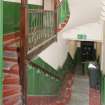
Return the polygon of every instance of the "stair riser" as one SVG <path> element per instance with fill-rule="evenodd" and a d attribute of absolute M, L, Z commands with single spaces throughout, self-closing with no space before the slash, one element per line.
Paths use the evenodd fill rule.
<path fill-rule="evenodd" d="M 16 65 L 9 70 L 4 70 L 4 73 L 7 73 L 19 75 L 19 69 L 18 65 Z"/>
<path fill-rule="evenodd" d="M 9 70 L 4 70 L 4 73 L 7 73 L 19 75 L 19 71 L 17 70 L 11 70 L 7 71 Z"/>
<path fill-rule="evenodd" d="M 17 48 L 15 47 L 9 47 L 11 46 L 7 47 L 8 46 L 4 47 L 4 51 L 10 51 L 17 52 Z"/>
<path fill-rule="evenodd" d="M 13 62 L 18 62 L 18 59 L 6 57 L 4 57 L 4 60 L 10 62 L 8 61 Z"/>
<path fill-rule="evenodd" d="M 20 38 L 16 38 L 18 39 L 12 39 L 4 43 L 4 46 L 10 46 L 10 45 L 20 41 Z"/>
<path fill-rule="evenodd" d="M 20 83 L 19 79 L 5 79 L 3 82 L 3 84 L 20 84 Z"/>
<path fill-rule="evenodd" d="M 17 88 L 17 89 L 10 90 L 4 91 L 3 92 L 3 97 L 4 97 L 16 94 L 21 92 L 21 90 Z"/>
<path fill-rule="evenodd" d="M 15 96 L 17 97 L 13 97 L 6 99 L 7 100 L 3 101 L 3 105 L 12 105 L 16 104 L 16 101 L 17 103 L 20 99 L 21 101 L 21 96 Z"/>

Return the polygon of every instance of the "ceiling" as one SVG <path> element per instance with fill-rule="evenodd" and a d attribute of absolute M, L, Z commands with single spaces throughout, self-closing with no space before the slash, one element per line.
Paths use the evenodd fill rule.
<path fill-rule="evenodd" d="M 81 25 L 83 25 L 89 23 L 98 21 L 99 19 L 101 8 L 101 0 L 67 0 L 69 1 L 69 5 L 71 13 L 71 16 L 68 24 L 66 28 L 66 29 L 70 28 L 68 29 L 72 28 L 77 27 Z"/>

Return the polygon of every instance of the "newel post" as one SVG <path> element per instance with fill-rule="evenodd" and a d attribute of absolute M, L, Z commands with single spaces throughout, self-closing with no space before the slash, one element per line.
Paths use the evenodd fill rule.
<path fill-rule="evenodd" d="M 21 9 L 20 24 L 20 47 L 19 54 L 20 52 L 19 56 L 20 54 L 19 59 L 20 74 L 20 78 L 22 87 L 23 99 L 23 105 L 27 105 L 27 61 L 26 63 L 27 58 L 26 60 L 27 54 L 27 42 L 28 32 L 27 25 L 28 21 L 27 23 L 28 19 L 28 7 L 27 0 L 21 0 Z"/>

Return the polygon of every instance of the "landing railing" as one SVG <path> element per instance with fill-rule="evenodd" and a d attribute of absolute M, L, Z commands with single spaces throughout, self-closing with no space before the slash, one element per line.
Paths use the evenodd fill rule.
<path fill-rule="evenodd" d="M 62 0 L 55 10 L 53 11 L 33 9 L 28 9 L 28 59 L 30 59 L 34 57 L 35 56 L 49 45 L 56 40 L 56 32 L 57 28 L 59 28 L 61 24 L 62 24 L 68 20 L 70 15 L 69 9 L 68 0 Z"/>
<path fill-rule="evenodd" d="M 29 9 L 28 12 L 29 19 L 28 26 L 28 56 L 29 56 L 28 58 L 30 59 L 39 52 L 41 51 L 37 51 L 37 52 L 36 54 L 36 50 L 42 46 L 44 47 L 44 45 L 53 39 L 56 38 L 55 29 L 55 25 L 54 12 L 52 11 L 45 11 L 41 10 Z"/>
<path fill-rule="evenodd" d="M 65 19 L 66 21 L 68 17 L 69 19 L 70 14 L 69 7 L 68 0 L 62 0 L 58 6 L 57 9 L 57 27 L 59 27 L 59 25 L 65 22 Z"/>

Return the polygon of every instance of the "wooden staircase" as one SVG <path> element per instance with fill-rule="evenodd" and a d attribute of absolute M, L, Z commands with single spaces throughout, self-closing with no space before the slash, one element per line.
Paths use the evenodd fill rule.
<path fill-rule="evenodd" d="M 20 43 L 14 39 L 12 43 L 11 41 L 11 44 L 7 43 L 9 44 L 4 45 L 4 72 L 3 89 L 3 105 L 23 105 L 22 102 L 22 92 L 20 83 L 19 68 L 18 62 L 17 43 Z M 62 86 L 60 93 L 60 97 L 58 96 L 28 96 L 28 100 L 27 100 L 28 105 L 65 105 L 69 100 L 71 96 L 71 91 L 72 91 L 71 87 L 73 82 L 73 75 L 69 74 L 65 77 L 65 79 L 63 84 L 63 88 Z"/>
<path fill-rule="evenodd" d="M 22 95 L 20 82 L 19 69 L 18 60 L 17 47 L 17 43 L 19 43 L 18 40 L 18 38 L 15 39 L 14 36 L 12 39 L 11 37 L 8 41 L 5 37 L 4 46 L 4 71 L 3 69 L 4 73 L 3 88 L 3 105 L 22 105 Z"/>
<path fill-rule="evenodd" d="M 17 51 L 20 46 L 20 32 L 15 32 L 17 33 L 12 33 L 12 35 L 6 35 L 4 38 L 4 67 L 3 72 L 4 72 L 3 89 L 3 105 L 23 105 L 23 96 L 22 89 L 23 89 L 20 82 L 20 73 L 18 59 L 18 51 Z M 61 90 L 60 93 L 60 97 L 56 97 L 48 96 L 50 97 L 45 96 L 41 97 L 35 96 L 37 97 L 28 96 L 28 105 L 65 105 L 68 101 L 70 98 L 71 94 L 71 87 L 73 80 L 73 76 L 69 74 L 65 79 Z M 67 24 L 70 17 L 70 15 L 68 11 L 64 14 L 66 14 L 66 16 L 63 22 L 62 21 L 61 17 L 58 15 L 57 19 L 60 20 L 57 24 L 57 26 L 56 31 L 58 32 L 62 30 L 66 25 Z M 62 3 L 58 2 L 60 5 L 58 3 L 58 9 L 62 10 L 62 6 L 59 6 L 63 4 L 67 5 L 66 4 L 64 1 L 66 0 L 62 0 Z M 61 13 L 60 14 L 61 16 Z"/>

